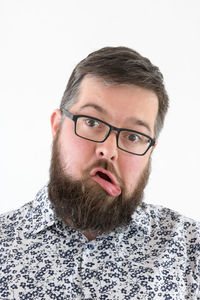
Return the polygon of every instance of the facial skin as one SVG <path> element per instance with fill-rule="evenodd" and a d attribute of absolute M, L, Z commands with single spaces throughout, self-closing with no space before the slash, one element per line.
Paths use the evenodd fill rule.
<path fill-rule="evenodd" d="M 85 140 L 75 135 L 74 130 L 74 122 L 68 118 L 63 119 L 62 125 L 59 129 L 61 114 L 60 110 L 56 110 L 52 115 L 51 120 L 53 138 L 57 140 L 57 147 L 59 154 L 59 158 L 64 174 L 76 181 L 81 180 L 87 169 L 92 171 L 91 167 L 102 161 L 107 162 L 112 167 L 111 172 L 119 186 L 123 186 L 123 197 L 130 197 L 137 187 L 139 182 L 149 164 L 151 149 L 143 156 L 132 155 L 117 148 L 116 141 L 116 132 L 112 132 L 105 142 L 101 143 L 97 143 Z M 107 85 L 100 79 L 93 77 L 85 77 L 81 84 L 78 100 L 69 110 L 72 114 L 82 114 L 87 115 L 101 119 L 118 128 L 126 128 L 139 131 L 148 135 L 154 138 L 154 129 L 158 108 L 158 100 L 155 93 L 140 87 L 131 85 L 125 85 L 115 86 Z M 87 176 L 90 184 L 98 185 L 91 176 Z M 56 135 L 59 131 L 59 137 Z"/>

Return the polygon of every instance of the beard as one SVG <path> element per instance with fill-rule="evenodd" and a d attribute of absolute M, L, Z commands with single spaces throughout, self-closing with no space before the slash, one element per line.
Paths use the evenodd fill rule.
<path fill-rule="evenodd" d="M 126 196 L 124 185 L 121 179 L 117 175 L 115 169 L 111 163 L 104 159 L 99 160 L 83 172 L 83 177 L 79 180 L 74 180 L 71 176 L 67 175 L 62 166 L 59 150 L 59 131 L 53 143 L 50 170 L 50 178 L 48 186 L 48 196 L 54 208 L 54 211 L 57 217 L 63 221 L 63 222 L 80 231 L 89 231 L 98 234 L 106 233 L 111 231 L 118 227 L 125 226 L 131 223 L 132 215 L 138 206 L 142 201 L 143 197 L 143 192 L 148 180 L 150 173 L 150 159 L 145 169 L 140 177 L 136 187 L 130 196 Z M 97 167 L 101 167 L 115 175 L 120 185 L 121 193 L 119 196 L 115 197 L 110 196 L 98 183 L 92 180 L 89 174 L 92 169 Z"/>

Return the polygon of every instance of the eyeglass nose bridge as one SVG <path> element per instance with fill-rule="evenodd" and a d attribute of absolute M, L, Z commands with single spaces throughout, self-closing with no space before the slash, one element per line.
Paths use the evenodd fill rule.
<path fill-rule="evenodd" d="M 110 125 L 109 126 L 109 130 L 104 139 L 102 142 L 105 142 L 112 132 L 112 131 L 116 131 L 117 132 L 116 137 L 116 142 L 118 147 L 118 138 L 121 130 L 118 128 L 114 126 Z"/>

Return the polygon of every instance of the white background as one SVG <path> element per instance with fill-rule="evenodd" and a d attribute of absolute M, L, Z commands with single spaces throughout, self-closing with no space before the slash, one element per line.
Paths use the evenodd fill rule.
<path fill-rule="evenodd" d="M 200 160 L 200 104 L 200 82 L 199 78 L 200 66 L 200 2 L 192 0 L 185 1 L 169 0 L 126 0 L 122 1 L 114 0 L 82 0 L 78 1 L 50 0 L 0 0 L 0 117 L 0 191 L 1 195 L 0 206 L 0 213 L 16 208 L 33 199 L 37 191 L 47 182 L 51 149 L 50 115 L 53 110 L 58 107 L 68 79 L 72 70 L 78 62 L 91 52 L 105 46 L 116 46 L 123 45 L 133 48 L 149 58 L 155 64 L 159 66 L 165 78 L 166 85 L 170 98 L 170 108 L 166 121 L 164 129 L 161 134 L 159 143 L 153 155 L 152 168 L 152 174 L 146 192 L 145 200 L 150 203 L 163 205 L 176 210 L 187 216 L 199 220 L 200 202 L 200 178 L 199 174 Z"/>

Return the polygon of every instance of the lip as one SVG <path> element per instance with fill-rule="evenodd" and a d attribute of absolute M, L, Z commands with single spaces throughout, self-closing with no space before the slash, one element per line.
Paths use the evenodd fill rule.
<path fill-rule="evenodd" d="M 91 178 L 99 184 L 110 196 L 115 197 L 119 196 L 121 193 L 121 189 L 115 178 L 112 174 L 111 172 L 107 171 L 104 169 L 100 167 L 96 167 L 98 168 L 94 168 L 90 173 Z M 96 173 L 100 172 L 106 175 L 110 178 L 110 181 L 108 181 L 102 178 Z"/>
<path fill-rule="evenodd" d="M 112 183 L 112 184 L 117 185 L 119 185 L 115 178 L 112 174 L 112 173 L 100 167 L 96 167 L 98 168 L 94 168 L 90 173 L 91 178 L 92 177 L 95 176 L 97 172 L 101 172 L 107 175 L 110 179 Z"/>

